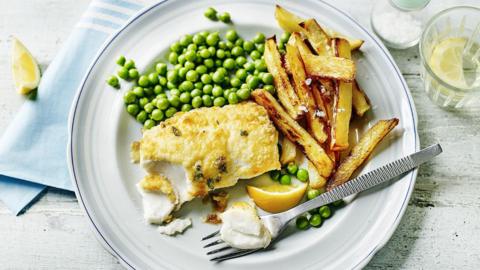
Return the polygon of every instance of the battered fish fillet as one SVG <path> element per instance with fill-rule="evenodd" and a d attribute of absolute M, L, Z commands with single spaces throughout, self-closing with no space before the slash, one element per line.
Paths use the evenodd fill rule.
<path fill-rule="evenodd" d="M 278 133 L 269 119 L 267 112 L 264 108 L 252 102 L 241 103 L 241 104 L 219 107 L 203 108 L 184 113 L 180 113 L 149 130 L 145 131 L 141 140 L 132 144 L 132 158 L 137 159 L 149 175 L 160 175 L 166 178 L 171 184 L 176 196 L 175 205 L 177 210 L 185 202 L 197 197 L 205 196 L 211 190 L 235 185 L 239 179 L 248 179 L 272 170 L 278 170 L 282 167 L 279 161 L 278 140 Z M 146 186 L 145 182 L 156 177 L 142 180 Z M 158 191 L 154 194 L 163 195 Z"/>

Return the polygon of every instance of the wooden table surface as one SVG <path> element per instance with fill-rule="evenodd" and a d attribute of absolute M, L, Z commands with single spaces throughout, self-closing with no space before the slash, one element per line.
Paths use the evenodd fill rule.
<path fill-rule="evenodd" d="M 480 106 L 456 112 L 442 110 L 431 103 L 425 95 L 419 73 L 420 63 L 417 47 L 406 50 L 390 50 L 401 70 L 411 90 L 418 113 L 420 139 L 423 147 L 440 141 L 445 153 L 420 169 L 412 197 L 402 221 L 391 239 L 369 264 L 367 269 L 480 269 Z M 0 201 L 0 269 L 122 269 L 115 258 L 105 251 L 95 238 L 73 193 L 49 188 L 47 193 L 23 215 L 15 218 Z M 88 5 L 89 0 L 0 0 L 0 135 L 11 122 L 25 98 L 15 93 L 12 83 L 9 64 L 10 42 L 9 36 L 13 34 L 23 41 L 40 63 L 42 70 L 45 70 Z M 348 12 L 367 28 L 372 0 L 331 1 Z M 433 0 L 429 11 L 441 9 L 461 2 Z"/>

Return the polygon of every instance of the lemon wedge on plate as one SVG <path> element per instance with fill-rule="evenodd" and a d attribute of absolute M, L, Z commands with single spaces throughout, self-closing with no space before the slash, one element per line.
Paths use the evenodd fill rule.
<path fill-rule="evenodd" d="M 462 55 L 464 47 L 466 43 L 466 38 L 448 38 L 436 44 L 433 50 L 429 63 L 434 73 L 443 80 L 453 86 L 463 88 L 467 87 L 464 75 L 463 68 L 463 60 Z"/>
<path fill-rule="evenodd" d="M 268 175 L 266 174 L 252 181 L 252 185 L 247 185 L 247 192 L 257 206 L 263 210 L 272 213 L 277 213 L 285 211 L 297 205 L 303 197 L 304 194 L 307 188 L 307 183 L 303 183 L 299 182 L 298 184 L 294 183 L 290 185 L 283 185 L 270 179 Z"/>
<path fill-rule="evenodd" d="M 12 44 L 12 72 L 15 86 L 17 91 L 21 94 L 27 94 L 38 87 L 40 80 L 40 70 L 36 61 L 26 47 L 17 39 L 13 37 Z"/>

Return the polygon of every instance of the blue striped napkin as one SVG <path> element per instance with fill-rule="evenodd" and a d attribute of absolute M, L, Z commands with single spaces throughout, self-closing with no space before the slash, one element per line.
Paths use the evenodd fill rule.
<path fill-rule="evenodd" d="M 100 48 L 107 38 L 124 24 L 129 18 L 145 6 L 146 2 L 140 2 L 136 0 L 93 0 L 58 54 L 43 75 L 38 91 L 37 99 L 33 101 L 26 101 L 12 123 L 4 133 L 0 141 L 0 199 L 11 211 L 17 215 L 49 186 L 67 190 L 73 190 L 66 163 L 67 127 L 68 113 L 76 91 L 90 64 Z"/>

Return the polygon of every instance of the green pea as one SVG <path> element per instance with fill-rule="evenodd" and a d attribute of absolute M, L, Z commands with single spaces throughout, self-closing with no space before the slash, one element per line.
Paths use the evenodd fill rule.
<path fill-rule="evenodd" d="M 133 103 L 137 100 L 137 96 L 131 91 L 129 91 L 125 93 L 123 99 L 124 97 L 124 102 L 127 104 Z"/>
<path fill-rule="evenodd" d="M 226 100 L 227 102 L 228 100 L 229 95 L 232 91 L 229 89 L 228 89 L 223 92 L 223 96 Z"/>
<path fill-rule="evenodd" d="M 296 175 L 297 171 L 298 171 L 298 167 L 294 162 L 290 162 L 287 166 L 287 172 L 292 175 Z"/>
<path fill-rule="evenodd" d="M 309 228 L 309 221 L 305 216 L 301 216 L 296 219 L 296 227 L 301 230 L 305 230 Z"/>
<path fill-rule="evenodd" d="M 236 87 L 241 87 L 239 86 L 243 83 L 240 81 L 241 80 L 235 77 L 233 77 L 230 81 L 231 86 Z"/>
<path fill-rule="evenodd" d="M 207 58 L 211 57 L 210 51 L 208 49 L 204 49 L 200 51 L 200 55 L 201 57 L 206 59 Z"/>
<path fill-rule="evenodd" d="M 212 94 L 213 86 L 209 84 L 207 84 L 203 86 L 203 92 L 204 94 L 208 94 L 208 95 Z"/>
<path fill-rule="evenodd" d="M 166 110 L 170 105 L 170 104 L 167 98 L 160 98 L 156 103 L 156 107 L 162 110 Z"/>
<path fill-rule="evenodd" d="M 203 95 L 202 94 L 202 90 L 198 89 L 195 89 L 191 91 L 190 94 L 192 98 L 199 96 Z"/>
<path fill-rule="evenodd" d="M 159 84 L 162 86 L 166 86 L 168 81 L 167 80 L 165 77 L 161 76 L 159 78 Z"/>
<path fill-rule="evenodd" d="M 265 61 L 262 59 L 257 59 L 259 60 L 255 60 L 255 66 L 256 70 L 260 71 L 261 72 L 267 71 L 267 67 Z"/>
<path fill-rule="evenodd" d="M 184 65 L 184 67 L 188 69 L 189 70 L 191 70 L 195 68 L 195 64 L 194 63 L 190 61 L 186 61 Z"/>
<path fill-rule="evenodd" d="M 238 37 L 238 35 L 236 31 L 232 29 L 226 32 L 226 36 L 225 36 L 228 41 L 234 42 Z"/>
<path fill-rule="evenodd" d="M 138 78 L 139 77 L 139 73 L 137 69 L 133 68 L 131 69 L 129 69 L 128 72 L 128 78 L 130 79 L 134 79 L 134 80 Z"/>
<path fill-rule="evenodd" d="M 200 90 L 202 89 L 204 84 L 201 82 L 199 81 L 194 84 L 194 88 Z"/>
<path fill-rule="evenodd" d="M 253 42 L 249 41 L 245 41 L 243 44 L 243 48 L 246 52 L 250 52 L 254 50 L 255 48 L 255 46 Z"/>
<path fill-rule="evenodd" d="M 122 55 L 118 57 L 116 63 L 121 66 L 125 66 L 124 65 L 126 61 L 126 60 L 125 56 Z"/>
<path fill-rule="evenodd" d="M 151 119 L 147 119 L 144 123 L 144 127 L 145 129 L 149 129 L 155 126 L 156 125 L 155 121 Z"/>
<path fill-rule="evenodd" d="M 183 104 L 181 108 L 182 113 L 183 112 L 187 112 L 191 110 L 192 110 L 192 108 L 191 104 L 187 103 L 189 104 Z"/>
<path fill-rule="evenodd" d="M 245 41 L 241 38 L 238 38 L 235 42 L 235 46 L 242 47 L 244 42 Z"/>
<path fill-rule="evenodd" d="M 168 57 L 168 61 L 172 64 L 177 64 L 178 62 L 178 54 L 175 52 L 170 52 Z"/>
<path fill-rule="evenodd" d="M 218 46 L 219 49 L 226 50 L 227 48 L 226 42 L 222 41 L 219 41 Z"/>
<path fill-rule="evenodd" d="M 265 49 L 265 44 L 263 43 L 261 44 L 257 44 L 257 46 L 256 46 L 258 51 L 262 54 L 264 53 Z"/>
<path fill-rule="evenodd" d="M 175 83 L 168 81 L 167 84 L 167 89 L 171 89 L 170 90 L 177 88 L 177 87 L 176 83 Z"/>
<path fill-rule="evenodd" d="M 243 56 L 238 56 L 235 60 L 236 63 L 238 67 L 241 67 L 245 65 L 246 62 L 247 64 L 247 59 Z"/>
<path fill-rule="evenodd" d="M 211 33 L 207 36 L 206 41 L 206 43 L 210 46 L 214 46 L 219 42 L 220 38 L 218 32 L 213 32 L 215 33 Z"/>
<path fill-rule="evenodd" d="M 177 111 L 178 110 L 174 107 L 172 107 L 168 108 L 165 112 L 165 116 L 168 118 L 172 117 Z"/>
<path fill-rule="evenodd" d="M 224 74 L 221 72 L 217 70 L 213 75 L 212 78 L 215 83 L 222 83 L 224 79 Z"/>
<path fill-rule="evenodd" d="M 205 44 L 205 37 L 198 33 L 193 36 L 193 43 L 198 44 L 196 45 L 201 45 Z"/>
<path fill-rule="evenodd" d="M 224 97 L 216 97 L 213 102 L 214 106 L 220 107 L 224 106 L 226 101 Z"/>
<path fill-rule="evenodd" d="M 153 89 L 154 94 L 156 95 L 160 94 L 164 92 L 163 87 L 160 85 L 156 85 Z"/>
<path fill-rule="evenodd" d="M 142 97 L 144 98 L 140 98 L 139 101 L 138 105 L 143 108 L 145 105 L 149 103 L 149 99 L 146 97 Z"/>
<path fill-rule="evenodd" d="M 244 88 L 237 91 L 237 93 L 238 97 L 242 100 L 246 100 L 250 98 L 250 95 L 251 93 L 249 89 L 247 89 Z"/>
<path fill-rule="evenodd" d="M 179 42 L 175 42 L 171 44 L 170 47 L 170 51 L 178 53 L 180 53 L 182 49 L 182 47 Z"/>
<path fill-rule="evenodd" d="M 194 88 L 194 86 L 192 82 L 190 81 L 186 81 L 182 82 L 179 86 L 179 89 L 181 92 L 190 91 Z"/>
<path fill-rule="evenodd" d="M 244 83 L 240 86 L 240 89 L 249 89 L 248 84 Z"/>
<path fill-rule="evenodd" d="M 260 80 L 257 76 L 253 76 L 249 78 L 247 78 L 247 81 L 246 81 L 250 89 L 255 89 L 259 86 L 260 82 Z"/>
<path fill-rule="evenodd" d="M 208 68 L 213 68 L 215 65 L 215 63 L 213 59 L 205 59 L 203 63 L 204 63 L 204 65 Z"/>
<path fill-rule="evenodd" d="M 141 111 L 137 114 L 136 119 L 137 121 L 141 123 L 144 123 L 146 120 L 148 116 L 146 112 L 145 111 Z"/>
<path fill-rule="evenodd" d="M 265 85 L 264 88 L 264 90 L 268 91 L 269 93 L 273 94 L 275 93 L 275 89 L 273 85 Z"/>
<path fill-rule="evenodd" d="M 260 75 L 261 72 L 259 70 L 255 69 L 253 73 L 253 75 L 257 75 L 256 76 Z"/>
<path fill-rule="evenodd" d="M 117 73 L 118 76 L 123 79 L 126 80 L 130 77 L 128 77 L 129 75 L 129 70 L 125 67 L 123 67 L 119 69 Z"/>
<path fill-rule="evenodd" d="M 247 73 L 245 69 L 238 69 L 235 74 L 235 75 L 240 81 L 244 81 L 246 78 L 248 74 Z"/>
<path fill-rule="evenodd" d="M 223 67 L 225 67 L 225 68 L 230 70 L 235 68 L 236 64 L 235 60 L 234 60 L 231 58 L 227 58 L 223 63 Z"/>
<path fill-rule="evenodd" d="M 168 99 L 170 104 L 174 107 L 179 107 L 181 102 L 180 101 L 179 96 L 175 95 L 173 95 Z"/>
<path fill-rule="evenodd" d="M 217 85 L 213 87 L 212 91 L 212 95 L 215 97 L 219 97 L 223 95 L 223 90 L 219 85 L 218 87 Z"/>
<path fill-rule="evenodd" d="M 129 104 L 127 107 L 127 111 L 130 115 L 135 116 L 137 115 L 140 109 L 138 105 L 136 104 Z"/>
<path fill-rule="evenodd" d="M 177 82 L 178 78 L 178 72 L 174 70 L 169 70 L 167 73 L 167 79 L 168 81 L 173 83 Z"/>
<path fill-rule="evenodd" d="M 264 84 L 269 85 L 273 85 L 274 81 L 273 75 L 269 73 L 264 73 L 262 76 L 262 80 Z"/>
<path fill-rule="evenodd" d="M 235 44 L 234 43 L 230 41 L 227 41 L 225 42 L 228 50 L 229 48 L 230 50 L 234 48 Z"/>
<path fill-rule="evenodd" d="M 310 200 L 315 198 L 320 195 L 320 191 L 315 189 L 311 189 L 309 190 L 308 190 L 307 194 L 307 198 Z"/>
<path fill-rule="evenodd" d="M 130 59 L 126 61 L 123 66 L 128 69 L 134 68 L 135 66 L 135 62 L 132 60 Z"/>
<path fill-rule="evenodd" d="M 256 44 L 264 43 L 265 41 L 265 35 L 262 33 L 257 33 L 253 40 L 253 42 L 258 43 Z"/>
<path fill-rule="evenodd" d="M 181 103 L 190 103 L 191 99 L 191 96 L 189 92 L 185 92 L 181 93 L 179 98 Z"/>
<path fill-rule="evenodd" d="M 107 79 L 107 83 L 111 86 L 115 88 L 119 88 L 119 81 L 117 77 L 112 75 L 113 76 L 111 76 Z"/>
<path fill-rule="evenodd" d="M 251 72 L 255 70 L 255 66 L 253 62 L 247 62 L 246 64 L 245 62 L 244 68 L 247 72 Z"/>
<path fill-rule="evenodd" d="M 259 51 L 255 50 L 254 50 L 250 53 L 250 57 L 254 60 L 260 59 L 261 57 L 261 55 Z"/>
<path fill-rule="evenodd" d="M 322 219 L 320 215 L 318 214 L 315 214 L 311 215 L 311 216 L 309 220 L 309 224 L 313 227 L 320 227 L 322 223 Z"/>
<path fill-rule="evenodd" d="M 204 74 L 201 76 L 201 80 L 204 84 L 208 84 L 211 83 L 212 79 L 212 77 L 208 74 Z"/>
<path fill-rule="evenodd" d="M 132 91 L 137 97 L 142 97 L 144 96 L 144 92 L 142 87 L 134 87 Z"/>
<path fill-rule="evenodd" d="M 185 55 L 185 59 L 188 61 L 194 62 L 196 59 L 196 52 L 191 50 L 190 50 L 188 51 L 187 51 Z"/>
<path fill-rule="evenodd" d="M 198 80 L 198 73 L 196 71 L 192 70 L 188 71 L 186 75 L 186 79 L 189 81 L 194 82 Z"/>
<path fill-rule="evenodd" d="M 279 42 L 278 44 L 278 48 L 280 51 L 285 50 L 285 44 L 283 42 Z"/>
<path fill-rule="evenodd" d="M 219 13 L 218 18 L 219 20 L 225 23 L 229 23 L 231 22 L 231 18 L 229 13 L 228 12 L 224 12 L 220 14 Z"/>
<path fill-rule="evenodd" d="M 182 67 L 187 60 L 185 54 L 180 54 L 182 55 L 179 55 L 177 61 L 179 63 L 174 66 L 175 69 L 178 69 L 177 66 L 181 67 L 181 65 Z"/>
<path fill-rule="evenodd" d="M 195 69 L 198 74 L 202 75 L 206 73 L 207 73 L 208 70 L 206 66 L 204 65 L 200 65 L 195 68 L 197 69 Z"/>
<path fill-rule="evenodd" d="M 153 88 L 149 87 L 145 87 L 144 89 L 143 87 L 144 95 L 147 96 L 151 96 L 155 93 L 153 93 Z"/>
<path fill-rule="evenodd" d="M 187 47 L 185 52 L 189 51 L 193 51 L 196 52 L 198 48 L 198 47 L 197 45 L 192 43 L 193 44 L 189 44 Z"/>
<path fill-rule="evenodd" d="M 173 96 L 178 96 L 176 97 L 180 96 L 181 92 L 177 89 L 171 89 L 170 91 L 170 95 Z"/>
<path fill-rule="evenodd" d="M 164 63 L 157 63 L 155 67 L 156 72 L 160 75 L 163 76 L 165 76 L 167 72 L 167 65 Z"/>
<path fill-rule="evenodd" d="M 325 219 L 329 218 L 331 215 L 331 211 L 330 207 L 329 207 L 326 205 L 322 206 L 321 206 L 318 211 L 321 217 Z"/>
<path fill-rule="evenodd" d="M 237 104 L 239 101 L 237 94 L 233 92 L 231 92 L 228 96 L 228 100 L 229 104 Z"/>
<path fill-rule="evenodd" d="M 217 58 L 221 59 L 225 58 L 225 51 L 222 49 L 218 49 L 216 52 L 216 54 Z"/>
<path fill-rule="evenodd" d="M 222 67 L 223 63 L 223 61 L 219 59 L 216 59 L 215 62 L 215 66 L 218 67 Z"/>
<path fill-rule="evenodd" d="M 289 32 L 286 32 L 282 33 L 282 34 L 280 38 L 280 41 L 284 43 L 287 43 L 290 37 L 290 33 Z"/>
<path fill-rule="evenodd" d="M 180 68 L 178 71 L 178 75 L 180 79 L 185 79 L 186 75 L 189 70 L 190 69 L 188 69 L 184 67 Z"/>
<path fill-rule="evenodd" d="M 203 105 L 207 107 L 211 107 L 213 105 L 213 101 L 211 96 L 209 95 L 203 95 L 202 98 Z"/>
<path fill-rule="evenodd" d="M 160 94 L 155 98 L 156 102 L 160 99 L 163 98 L 167 99 L 168 98 L 166 93 L 161 93 L 163 94 Z"/>
<path fill-rule="evenodd" d="M 206 31 L 202 31 L 198 33 L 203 36 L 205 39 L 207 37 L 210 32 L 205 30 Z"/>
<path fill-rule="evenodd" d="M 197 108 L 201 107 L 203 102 L 202 97 L 198 96 L 197 96 L 193 98 L 191 103 L 193 108 Z"/>
<path fill-rule="evenodd" d="M 291 183 L 291 177 L 289 175 L 285 174 L 286 175 L 282 175 L 280 178 L 280 183 L 283 185 L 290 185 Z"/>
<path fill-rule="evenodd" d="M 154 109 L 151 113 L 151 118 L 156 121 L 161 121 L 164 117 L 164 113 L 160 110 L 158 109 Z"/>
<path fill-rule="evenodd" d="M 148 113 L 151 113 L 155 108 L 155 106 L 151 103 L 149 103 L 144 106 L 144 110 Z"/>
<path fill-rule="evenodd" d="M 210 7 L 206 9 L 204 13 L 204 16 L 209 19 L 214 21 L 218 20 L 217 16 L 217 12 L 214 8 Z"/>
<path fill-rule="evenodd" d="M 302 168 L 297 171 L 296 176 L 300 181 L 304 182 L 308 181 L 309 177 L 308 171 L 305 169 Z"/>
<path fill-rule="evenodd" d="M 238 46 L 236 46 L 232 49 L 231 53 L 232 55 L 237 57 L 239 56 L 243 56 L 244 54 L 244 52 L 242 48 Z"/>
<path fill-rule="evenodd" d="M 179 42 L 181 43 L 179 44 L 185 47 L 189 45 L 191 42 L 192 44 L 193 39 L 192 35 L 188 34 L 185 35 L 181 38 Z"/>
<path fill-rule="evenodd" d="M 159 83 L 158 76 L 158 74 L 154 72 L 153 72 L 148 75 L 149 84 L 151 85 L 155 85 Z"/>

